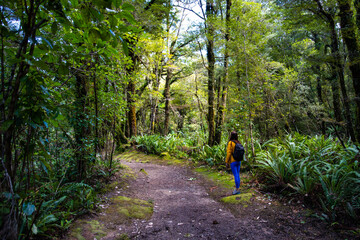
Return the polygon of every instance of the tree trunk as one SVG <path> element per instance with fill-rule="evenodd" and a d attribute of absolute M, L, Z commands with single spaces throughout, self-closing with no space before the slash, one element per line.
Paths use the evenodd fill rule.
<path fill-rule="evenodd" d="M 86 103 L 87 97 L 86 76 L 81 73 L 77 73 L 75 77 L 76 77 L 75 91 L 75 121 L 74 125 L 75 141 L 77 144 L 77 148 L 75 152 L 75 158 L 77 162 L 78 181 L 83 180 L 86 176 L 87 161 L 88 157 L 86 144 L 87 142 L 87 138 L 89 135 L 89 125 L 87 117 Z"/>
<path fill-rule="evenodd" d="M 317 94 L 318 100 L 321 106 L 324 106 L 324 102 L 322 94 L 322 81 L 320 64 L 316 64 L 314 68 L 315 70 L 315 74 L 317 74 L 316 87 Z M 319 51 L 321 50 L 321 39 L 320 39 L 318 34 L 317 33 L 313 33 L 315 45 L 315 49 Z M 325 135 L 326 131 L 325 126 L 325 122 L 323 121 L 324 115 L 323 113 L 320 113 L 320 116 L 318 120 L 320 124 L 320 128 L 323 135 Z"/>
<path fill-rule="evenodd" d="M 334 59 L 334 63 L 330 63 L 335 65 L 333 71 L 335 71 L 335 76 L 336 78 L 336 73 L 339 79 L 340 85 L 340 87 L 344 101 L 345 114 L 346 124 L 346 129 L 350 137 L 354 140 L 355 140 L 355 135 L 352 122 L 350 109 L 349 100 L 347 93 L 345 82 L 344 73 L 344 69 L 342 61 L 342 58 L 339 50 L 339 46 L 338 35 L 337 35 L 335 23 L 333 19 L 332 18 L 330 22 L 329 22 L 331 30 L 331 47 Z M 341 115 L 337 116 L 338 115 L 335 115 L 337 121 L 341 120 Z M 340 98 L 335 100 L 339 102 L 337 107 L 341 106 L 340 105 Z M 331 80 L 337 82 L 337 80 L 333 79 Z M 338 82 L 333 84 L 338 85 Z M 337 87 L 339 86 L 335 86 L 333 87 Z M 339 90 L 334 90 L 337 91 Z M 342 113 L 337 113 L 340 114 Z"/>
<path fill-rule="evenodd" d="M 158 97 L 156 96 L 154 97 L 153 97 L 151 105 L 150 126 L 150 130 L 151 134 L 154 134 L 155 130 L 155 122 L 157 109 L 158 101 Z M 160 79 L 160 72 L 158 64 L 156 64 L 156 66 L 154 70 L 155 78 L 154 80 L 153 78 L 153 90 L 157 92 L 159 91 Z"/>
<path fill-rule="evenodd" d="M 3 157 L 6 170 L 12 183 L 15 183 L 16 163 L 14 163 L 12 150 L 15 143 L 15 123 L 16 119 L 15 112 L 18 106 L 18 101 L 20 98 L 20 90 L 21 80 L 25 78 L 29 72 L 30 64 L 25 63 L 23 55 L 27 53 L 28 57 L 33 55 L 35 44 L 35 40 L 30 43 L 29 39 L 36 39 L 36 30 L 47 20 L 43 20 L 36 25 L 36 16 L 38 8 L 36 6 L 34 0 L 30 0 L 27 5 L 23 5 L 23 2 L 19 3 L 19 8 L 25 9 L 25 14 L 21 20 L 20 26 L 26 26 L 22 29 L 24 38 L 20 41 L 15 58 L 20 62 L 12 64 L 10 71 L 10 75 L 7 83 L 5 83 L 4 61 L 5 61 L 3 54 L 1 57 L 1 80 L 2 84 L 1 89 L 3 98 L 0 104 L 1 108 L 1 122 L 7 122 L 9 125 L 6 130 L 1 131 L 1 150 Z"/>
<path fill-rule="evenodd" d="M 354 5 L 356 12 L 356 26 L 358 27 L 358 31 L 360 31 L 360 0 L 356 0 L 354 1 Z"/>
<path fill-rule="evenodd" d="M 135 67 L 137 63 L 136 61 L 136 57 L 133 49 L 131 47 L 129 50 L 129 55 L 132 61 L 132 64 L 127 68 L 128 78 L 129 80 L 127 88 L 127 94 L 128 114 L 128 115 L 129 137 L 136 136 L 137 132 L 136 127 L 136 117 L 135 96 L 135 86 L 134 73 Z"/>
<path fill-rule="evenodd" d="M 226 106 L 227 99 L 228 85 L 228 65 L 229 53 L 228 46 L 230 39 L 229 25 L 230 23 L 230 16 L 231 4 L 232 4 L 231 0 L 227 0 L 226 3 L 226 22 L 225 43 L 224 64 L 224 72 L 223 83 L 222 94 L 220 103 L 217 115 L 217 118 L 215 132 L 215 144 L 219 144 L 221 143 L 222 131 L 222 126 L 224 122 Z"/>
<path fill-rule="evenodd" d="M 339 83 L 336 76 L 336 69 L 333 68 L 331 71 L 332 71 L 332 74 L 330 78 L 328 79 L 331 85 L 333 105 L 334 115 L 335 119 L 338 125 L 342 120 L 341 116 L 340 103 L 340 94 Z"/>
<path fill-rule="evenodd" d="M 98 149 L 99 134 L 98 127 L 98 99 L 97 88 L 97 84 L 96 73 L 94 73 L 93 77 L 94 97 L 95 103 L 94 101 L 95 107 L 95 130 L 94 149 L 95 159 L 98 151 Z"/>
<path fill-rule="evenodd" d="M 206 132 L 204 121 L 203 122 L 204 116 L 203 118 L 204 113 L 202 112 L 204 112 L 203 108 L 198 92 L 198 87 L 197 76 L 195 72 L 194 82 L 195 80 L 195 96 L 197 100 L 199 110 L 200 114 L 201 124 L 200 122 L 202 132 L 205 134 Z"/>
<path fill-rule="evenodd" d="M 215 65 L 214 42 L 214 34 L 215 32 L 213 23 L 214 19 L 213 20 L 214 14 L 214 4 L 212 0 L 206 0 L 206 27 L 207 31 L 206 35 L 207 39 L 207 49 L 208 71 L 208 134 L 209 132 L 208 141 L 208 145 L 213 147 L 214 143 L 215 126 L 214 121 L 214 93 L 215 71 Z"/>
<path fill-rule="evenodd" d="M 248 60 L 246 50 L 246 38 L 247 36 L 245 32 L 244 31 L 243 37 L 244 35 L 244 45 L 243 47 L 245 59 L 245 73 L 247 85 L 248 101 L 248 111 L 249 117 L 248 115 L 249 121 L 249 129 L 251 148 L 252 152 L 252 156 L 255 160 L 255 151 L 254 144 L 252 120 L 252 103 L 250 89 L 250 84 L 248 74 Z"/>
<path fill-rule="evenodd" d="M 340 12 L 339 13 L 342 36 L 347 47 L 349 55 L 350 63 L 349 67 L 352 74 L 352 77 L 355 94 L 356 110 L 356 137 L 355 141 L 360 141 L 360 65 L 359 61 L 360 57 L 360 47 L 357 36 L 357 27 L 353 19 L 354 13 L 351 7 L 351 0 L 338 0 Z M 357 8 L 359 5 L 357 2 Z"/>
<path fill-rule="evenodd" d="M 164 92 L 165 98 L 165 112 L 164 129 L 164 135 L 167 135 L 169 131 L 170 110 L 170 84 L 172 76 L 172 68 L 169 66 L 167 69 L 167 73 L 165 83 L 165 88 Z"/>
<path fill-rule="evenodd" d="M 319 101 L 322 106 L 324 105 L 324 101 L 322 95 L 322 87 L 321 78 L 319 75 L 317 78 L 317 93 Z M 321 119 L 320 120 L 320 125 L 322 134 L 325 135 L 326 131 L 325 126 L 325 122 Z M 321 114 L 320 117 L 321 118 L 323 117 L 323 114 Z M 320 72 L 320 67 L 318 69 Z"/>

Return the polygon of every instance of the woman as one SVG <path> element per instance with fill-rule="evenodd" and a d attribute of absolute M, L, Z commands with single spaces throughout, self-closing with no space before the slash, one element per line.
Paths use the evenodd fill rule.
<path fill-rule="evenodd" d="M 240 143 L 238 140 L 238 136 L 237 132 L 233 131 L 234 132 L 231 132 L 227 148 L 226 165 L 228 168 L 230 165 L 233 175 L 234 175 L 235 185 L 236 189 L 232 192 L 233 195 L 240 194 L 240 189 L 239 191 L 240 185 L 240 171 L 241 161 L 236 161 L 233 156 L 233 151 L 234 153 L 236 143 Z"/>

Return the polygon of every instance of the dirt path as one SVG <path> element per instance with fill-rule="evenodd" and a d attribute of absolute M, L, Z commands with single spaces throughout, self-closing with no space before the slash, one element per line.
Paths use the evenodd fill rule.
<path fill-rule="evenodd" d="M 140 172 L 140 169 L 144 169 L 147 174 L 143 173 L 143 177 L 138 177 L 130 186 L 135 197 L 143 199 L 151 199 L 154 203 L 154 213 L 151 219 L 147 222 L 137 223 L 138 230 L 132 237 L 139 239 L 181 239 L 185 238 L 200 239 L 253 239 L 251 233 L 244 223 L 239 223 L 232 214 L 228 211 L 219 203 L 210 198 L 204 187 L 198 184 L 196 176 L 192 173 L 180 167 L 170 166 L 163 166 L 147 163 L 129 162 L 125 164 L 132 168 L 136 172 Z"/>
<path fill-rule="evenodd" d="M 131 170 L 133 178 L 128 179 L 125 183 L 119 184 L 116 189 L 108 194 L 108 202 L 101 207 L 105 209 L 96 216 L 90 217 L 74 227 L 68 239 L 101 239 L 105 240 L 130 239 L 245 239 L 343 239 L 338 234 L 327 229 L 326 225 L 315 219 L 310 220 L 299 213 L 296 209 L 276 203 L 268 198 L 253 194 L 249 205 L 228 205 L 215 201 L 229 194 L 230 190 L 219 187 L 202 177 L 199 173 L 195 173 L 186 167 L 173 165 L 163 165 L 135 160 L 120 161 Z M 117 196 L 124 196 L 130 199 L 141 199 L 147 201 L 142 203 L 143 208 L 152 203 L 153 213 L 148 217 L 130 218 L 125 221 L 121 220 L 118 213 L 124 210 L 115 200 Z M 211 190 L 217 188 L 216 192 L 212 193 Z M 140 211 L 147 212 L 146 208 Z"/>

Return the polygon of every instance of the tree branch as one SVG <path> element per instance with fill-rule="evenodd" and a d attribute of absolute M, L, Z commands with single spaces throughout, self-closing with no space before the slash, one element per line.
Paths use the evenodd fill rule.
<path fill-rule="evenodd" d="M 200 53 L 202 61 L 204 67 L 208 70 L 208 68 L 205 64 L 205 63 L 202 53 L 201 45 L 199 41 L 197 41 L 199 46 Z"/>
<path fill-rule="evenodd" d="M 197 13 L 193 10 L 189 8 L 183 6 L 177 5 L 174 6 L 177 7 L 181 8 L 185 10 L 187 10 L 193 13 L 198 17 L 203 20 L 205 20 L 205 17 L 202 16 Z"/>

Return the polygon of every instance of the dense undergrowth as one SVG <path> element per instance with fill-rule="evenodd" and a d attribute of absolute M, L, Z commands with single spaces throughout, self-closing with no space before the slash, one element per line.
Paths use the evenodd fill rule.
<path fill-rule="evenodd" d="M 33 186 L 40 186 L 35 188 L 29 188 L 27 192 L 23 191 L 18 191 L 19 186 L 15 185 L 13 190 L 18 193 L 14 196 L 8 192 L 2 192 L 0 200 L 0 225 L 6 225 L 10 226 L 8 215 L 12 211 L 18 222 L 18 239 L 49 239 L 55 235 L 59 235 L 70 227 L 71 223 L 79 216 L 95 209 L 98 200 L 97 194 L 109 179 L 111 172 L 115 171 L 120 165 L 114 164 L 113 169 L 109 170 L 108 164 L 98 160 L 93 165 L 93 172 L 88 178 L 81 182 L 73 182 L 75 176 L 71 171 L 74 167 L 70 164 L 60 165 L 56 162 L 50 162 L 37 166 L 32 174 L 34 174 L 33 182 L 27 183 L 21 182 L 21 184 L 30 184 Z M 11 201 L 15 201 L 19 204 L 18 211 L 12 209 Z"/>
<path fill-rule="evenodd" d="M 350 142 L 345 144 L 345 148 L 333 137 L 316 136 L 312 137 L 304 136 L 299 134 L 289 135 L 283 139 L 278 138 L 270 140 L 262 145 L 262 149 L 258 152 L 256 165 L 259 169 L 259 173 L 266 177 L 268 185 L 276 186 L 287 194 L 302 197 L 304 201 L 316 205 L 321 209 L 323 213 L 321 217 L 332 222 L 343 220 L 348 217 L 355 219 L 359 219 L 360 201 L 360 166 L 359 162 L 360 158 L 358 147 Z"/>
<path fill-rule="evenodd" d="M 156 135 L 148 135 L 138 136 L 134 138 L 138 148 L 143 151 L 150 154 L 155 154 L 159 155 L 167 153 L 178 158 L 187 158 L 192 160 L 196 162 L 201 162 L 205 163 L 210 166 L 220 169 L 224 168 L 224 163 L 226 152 L 226 145 L 227 141 L 223 140 L 221 144 L 210 147 L 206 142 L 206 136 L 201 135 L 203 133 L 195 132 L 191 134 L 178 133 L 170 134 L 166 136 Z"/>
<path fill-rule="evenodd" d="M 360 208 L 360 159 L 359 148 L 350 142 L 346 143 L 344 148 L 336 138 L 321 136 L 310 137 L 295 133 L 282 138 L 272 139 L 262 144 L 255 142 L 255 158 L 246 162 L 257 174 L 259 179 L 266 189 L 281 193 L 283 195 L 301 200 L 306 204 L 317 209 L 322 213 L 319 217 L 332 223 L 341 222 L 345 220 L 359 220 Z M 206 138 L 196 133 L 192 135 L 186 135 L 181 134 L 172 134 L 165 137 L 158 135 L 145 135 L 134 138 L 138 148 L 148 153 L 160 155 L 166 153 L 178 157 L 187 158 L 199 163 L 207 164 L 218 169 L 223 169 L 226 152 L 226 143 L 225 139 L 220 145 L 211 147 L 204 142 Z"/>

